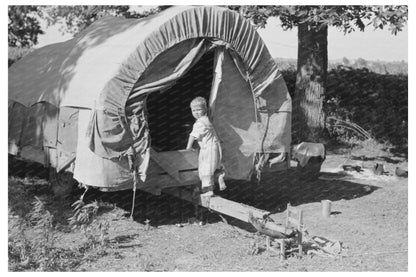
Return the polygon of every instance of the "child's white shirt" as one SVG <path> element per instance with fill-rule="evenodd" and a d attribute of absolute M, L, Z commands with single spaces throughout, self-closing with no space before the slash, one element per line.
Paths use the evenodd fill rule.
<path fill-rule="evenodd" d="M 204 149 L 212 145 L 212 144 L 216 144 L 218 141 L 216 137 L 214 129 L 209 119 L 206 115 L 205 115 L 196 120 L 196 121 L 193 126 L 193 129 L 190 135 L 196 138 L 201 149 Z"/>

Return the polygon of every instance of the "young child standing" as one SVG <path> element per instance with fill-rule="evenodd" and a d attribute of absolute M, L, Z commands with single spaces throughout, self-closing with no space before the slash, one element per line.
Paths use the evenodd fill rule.
<path fill-rule="evenodd" d="M 186 149 L 190 150 L 196 139 L 200 147 L 198 162 L 198 172 L 202 185 L 202 196 L 212 196 L 214 187 L 214 174 L 216 169 L 220 167 L 221 157 L 221 150 L 219 142 L 212 124 L 207 115 L 207 104 L 205 98 L 201 97 L 196 97 L 190 104 L 192 114 L 196 120 L 193 126 L 192 132 L 190 133 Z M 223 180 L 224 174 L 223 172 L 219 177 L 220 190 L 225 189 L 225 185 Z"/>

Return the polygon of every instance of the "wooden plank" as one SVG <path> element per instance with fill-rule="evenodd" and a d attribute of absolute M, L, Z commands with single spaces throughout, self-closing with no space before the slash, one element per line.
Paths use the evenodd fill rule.
<path fill-rule="evenodd" d="M 302 257 L 303 253 L 303 248 L 302 244 L 303 240 L 303 211 L 301 210 L 299 211 L 299 215 L 298 222 L 299 220 L 298 233 L 298 240 L 299 256 Z"/>
<path fill-rule="evenodd" d="M 179 182 L 181 182 L 182 181 L 179 175 L 179 168 L 173 165 L 175 165 L 169 158 L 169 160 L 164 157 L 163 157 L 157 152 L 150 148 L 150 158 L 153 160 L 161 167 L 171 176 L 176 180 Z"/>
<path fill-rule="evenodd" d="M 298 227 L 300 224 L 298 220 L 299 219 L 291 218 L 293 217 L 289 217 L 288 216 L 287 221 L 289 225 L 292 224 L 293 224 L 294 227 Z"/>
<path fill-rule="evenodd" d="M 298 216 L 300 212 L 300 210 L 292 206 L 288 205 L 287 209 L 289 217 L 294 216 Z"/>
<path fill-rule="evenodd" d="M 298 225 L 299 231 L 303 231 L 303 210 L 300 210 L 299 213 L 298 221 L 299 223 L 299 227 Z"/>
<path fill-rule="evenodd" d="M 259 218 L 266 218 L 270 213 L 270 212 L 255 208 L 247 205 L 222 198 L 223 197 L 215 196 L 210 198 L 209 201 L 205 201 L 199 196 L 194 198 L 191 190 L 183 189 L 179 188 L 175 189 L 169 188 L 162 191 L 185 200 L 202 206 L 214 211 L 230 216 L 249 223 L 249 213 L 251 212 L 254 217 Z"/>
<path fill-rule="evenodd" d="M 210 198 L 208 205 L 206 207 L 210 209 L 232 217 L 236 218 L 245 222 L 249 222 L 249 213 L 251 212 L 254 217 L 259 218 L 263 218 L 267 217 L 270 213 L 266 211 L 255 208 L 247 205 L 222 198 L 218 196 Z M 204 203 L 201 204 L 204 206 Z"/>
<path fill-rule="evenodd" d="M 171 151 L 161 152 L 157 152 L 150 148 L 150 157 L 159 167 L 182 185 L 192 184 L 199 181 L 199 177 L 195 171 L 197 172 L 198 168 L 198 154 L 196 151 L 184 150 Z M 158 171 L 157 169 L 155 170 L 152 169 L 152 171 Z"/>
<path fill-rule="evenodd" d="M 147 171 L 147 175 L 159 175 L 168 174 L 161 166 L 152 159 L 150 159 L 149 164 L 148 170 Z M 179 173 L 183 172 L 187 172 L 194 171 L 197 175 L 198 168 L 196 165 L 194 167 L 187 169 L 178 169 Z"/>
<path fill-rule="evenodd" d="M 285 232 L 286 232 L 289 226 L 289 218 L 291 205 L 289 202 L 287 205 L 286 213 L 285 228 Z"/>
<path fill-rule="evenodd" d="M 159 161 L 160 160 L 166 161 L 166 163 L 174 167 L 178 170 L 185 170 L 189 169 L 198 168 L 198 151 L 186 150 L 179 150 L 171 151 L 157 152 L 151 148 L 151 159 L 153 153 Z"/>
<path fill-rule="evenodd" d="M 286 251 L 285 240 L 283 239 L 279 239 L 278 241 L 280 245 L 280 258 L 284 260 L 286 260 Z"/>
<path fill-rule="evenodd" d="M 253 223 L 253 217 L 255 222 L 260 221 L 261 228 L 264 232 L 263 233 L 269 236 L 276 237 L 285 237 L 292 236 L 294 231 L 292 228 L 286 228 L 285 226 L 279 225 L 273 222 L 265 220 L 270 216 L 270 212 L 259 209 L 240 203 L 239 203 L 216 196 L 205 198 L 199 195 L 194 195 L 192 189 L 182 188 L 168 188 L 163 190 L 163 192 L 207 208 L 213 211 L 230 216 L 245 222 L 252 224 L 259 230 Z M 250 220 L 250 214 L 252 217 Z"/>
<path fill-rule="evenodd" d="M 179 172 L 178 175 L 183 181 L 179 182 L 172 177 L 168 174 L 166 173 L 147 175 L 146 179 L 145 186 L 157 186 L 163 189 L 163 188 L 172 187 L 180 187 L 200 183 L 197 171 L 190 171 L 188 172 Z"/>

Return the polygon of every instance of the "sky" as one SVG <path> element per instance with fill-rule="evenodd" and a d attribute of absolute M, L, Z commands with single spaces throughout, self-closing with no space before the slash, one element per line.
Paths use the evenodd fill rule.
<path fill-rule="evenodd" d="M 356 31 L 345 35 L 338 28 L 330 27 L 328 33 L 328 56 L 329 60 L 338 60 L 345 57 L 351 60 L 362 58 L 366 60 L 399 61 L 408 61 L 408 28 L 407 26 L 400 32 L 396 35 L 392 35 L 388 29 L 380 30 L 374 30 L 372 26 L 368 26 L 364 32 Z M 273 57 L 297 59 L 297 33 L 296 29 L 285 31 L 280 27 L 280 21 L 276 18 L 270 18 L 265 28 L 259 29 L 258 31 Z M 44 28 L 46 35 L 39 35 L 39 43 L 36 48 L 52 43 L 60 42 L 72 38 L 67 34 L 63 36 L 56 26 L 49 28 Z"/>
<path fill-rule="evenodd" d="M 368 26 L 364 32 L 357 31 L 344 35 L 344 33 L 335 27 L 330 27 L 328 31 L 328 58 L 331 60 L 341 59 L 345 57 L 352 60 L 353 59 L 362 58 L 368 60 L 401 61 L 401 60 L 408 61 L 408 29 L 407 27 L 401 32 L 396 35 L 392 35 L 387 29 L 383 30 L 374 30 L 372 26 Z M 296 29 L 289 31 L 284 31 L 280 26 L 280 21 L 275 18 L 270 18 L 265 29 L 257 30 L 265 42 L 270 52 L 273 57 L 288 58 L 297 58 L 297 33 Z"/>

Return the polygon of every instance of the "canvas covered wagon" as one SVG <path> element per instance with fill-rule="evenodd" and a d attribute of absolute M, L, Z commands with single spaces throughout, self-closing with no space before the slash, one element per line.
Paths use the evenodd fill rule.
<path fill-rule="evenodd" d="M 132 167 L 138 175 L 138 189 L 157 194 L 169 188 L 199 183 L 197 153 L 184 150 L 193 120 L 188 104 L 195 96 L 204 96 L 208 101 L 210 116 L 221 143 L 226 179 L 249 179 L 254 170 L 280 170 L 288 167 L 291 138 L 291 100 L 283 78 L 260 36 L 249 22 L 237 13 L 224 8 L 209 6 L 176 6 L 142 19 L 128 19 L 120 17 L 105 17 L 95 22 L 71 40 L 42 47 L 24 57 L 9 68 L 9 153 L 44 164 L 59 173 L 70 172 L 79 183 L 106 191 L 124 190 L 133 188 Z"/>

